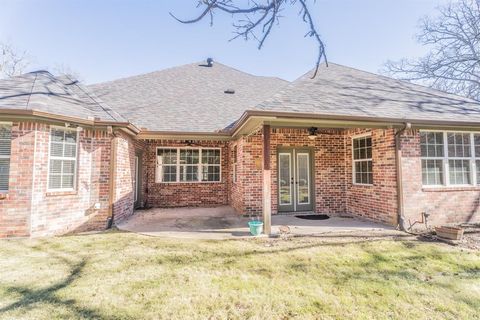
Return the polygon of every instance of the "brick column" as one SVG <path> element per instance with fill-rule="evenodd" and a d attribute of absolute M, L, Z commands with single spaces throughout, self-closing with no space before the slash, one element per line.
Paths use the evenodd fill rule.
<path fill-rule="evenodd" d="M 263 203 L 263 213 L 264 233 L 269 235 L 271 232 L 271 207 L 272 203 L 271 198 L 271 177 L 270 154 L 270 125 L 264 125 L 263 128 Z"/>

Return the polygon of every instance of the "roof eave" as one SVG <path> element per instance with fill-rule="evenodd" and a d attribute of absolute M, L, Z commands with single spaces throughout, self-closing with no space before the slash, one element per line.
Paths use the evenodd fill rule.
<path fill-rule="evenodd" d="M 254 110 L 247 110 L 244 113 L 232 128 L 227 132 L 234 137 L 240 134 L 250 120 L 255 118 L 260 119 L 271 124 L 278 123 L 282 121 L 306 120 L 323 121 L 327 124 L 330 122 L 333 124 L 337 122 L 339 126 L 343 123 L 348 127 L 362 122 L 363 126 L 367 125 L 390 127 L 402 127 L 405 123 L 409 123 L 418 128 L 440 127 L 459 128 L 473 128 L 480 129 L 480 122 L 470 121 L 433 120 L 423 119 L 395 118 L 374 117 L 364 116 L 332 115 L 324 114 L 285 112 Z"/>

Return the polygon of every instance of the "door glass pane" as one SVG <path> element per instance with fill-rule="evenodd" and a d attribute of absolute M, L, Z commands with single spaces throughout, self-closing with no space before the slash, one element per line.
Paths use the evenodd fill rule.
<path fill-rule="evenodd" d="M 289 205 L 292 203 L 291 198 L 292 198 L 291 189 L 291 155 L 288 153 L 279 153 L 279 191 L 280 205 Z"/>
<path fill-rule="evenodd" d="M 310 201 L 310 183 L 309 178 L 310 180 L 309 163 L 309 153 L 297 153 L 297 186 L 298 204 L 308 204 Z"/>

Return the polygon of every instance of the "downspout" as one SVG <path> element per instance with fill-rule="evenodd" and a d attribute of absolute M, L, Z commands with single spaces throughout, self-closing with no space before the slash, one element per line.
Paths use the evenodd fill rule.
<path fill-rule="evenodd" d="M 108 128 L 108 134 L 112 137 L 111 142 L 110 168 L 109 169 L 109 208 L 106 228 L 109 229 L 112 227 L 114 219 L 114 214 L 113 209 L 114 205 L 115 189 L 116 185 L 115 181 L 116 177 L 116 156 L 117 152 L 116 141 L 116 136 L 111 125 Z"/>
<path fill-rule="evenodd" d="M 397 185 L 397 217 L 398 225 L 399 229 L 403 231 L 408 231 L 405 224 L 404 211 L 403 187 L 402 164 L 402 154 L 401 141 L 400 137 L 402 133 L 406 130 L 411 128 L 411 123 L 408 122 L 404 124 L 404 127 L 395 133 L 395 146 L 396 152 L 395 156 L 396 160 Z"/>

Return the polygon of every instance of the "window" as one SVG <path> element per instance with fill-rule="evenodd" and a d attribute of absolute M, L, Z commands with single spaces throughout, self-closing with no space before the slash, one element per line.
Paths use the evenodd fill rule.
<path fill-rule="evenodd" d="M 480 182 L 480 134 L 476 133 L 462 132 L 421 132 L 420 137 L 422 164 L 422 177 L 423 185 L 478 185 Z"/>
<path fill-rule="evenodd" d="M 353 183 L 358 184 L 373 185 L 372 157 L 372 140 L 371 136 L 362 136 L 364 137 L 353 138 Z"/>
<path fill-rule="evenodd" d="M 233 181 L 234 183 L 237 182 L 237 146 L 235 145 L 233 149 L 233 155 L 232 153 L 233 163 L 232 173 L 233 175 Z"/>
<path fill-rule="evenodd" d="M 193 149 L 180 149 L 180 181 L 184 182 L 189 181 L 198 181 L 198 169 L 200 160 L 199 155 L 200 151 L 197 149 L 191 150 Z"/>
<path fill-rule="evenodd" d="M 11 125 L 5 124 L 0 123 L 0 192 L 7 192 L 9 185 L 9 170 L 10 166 L 11 144 Z"/>
<path fill-rule="evenodd" d="M 422 163 L 422 180 L 424 185 L 441 185 L 444 183 L 443 162 L 444 159 L 443 132 L 422 132 L 420 136 L 420 140 Z"/>
<path fill-rule="evenodd" d="M 50 132 L 49 172 L 48 189 L 53 190 L 73 190 L 76 182 L 77 160 L 77 141 L 78 143 L 77 131 L 73 129 L 57 128 L 52 128 Z"/>
<path fill-rule="evenodd" d="M 470 163 L 471 152 L 470 137 L 470 133 L 451 133 L 447 133 L 448 153 L 448 158 L 449 174 L 450 184 L 455 185 L 464 185 L 471 184 Z"/>
<path fill-rule="evenodd" d="M 163 182 L 173 182 L 177 181 L 177 149 L 157 149 L 157 171 L 158 175 L 157 180 Z"/>
<path fill-rule="evenodd" d="M 221 180 L 220 149 L 194 148 L 157 148 L 157 182 L 217 182 Z"/>

